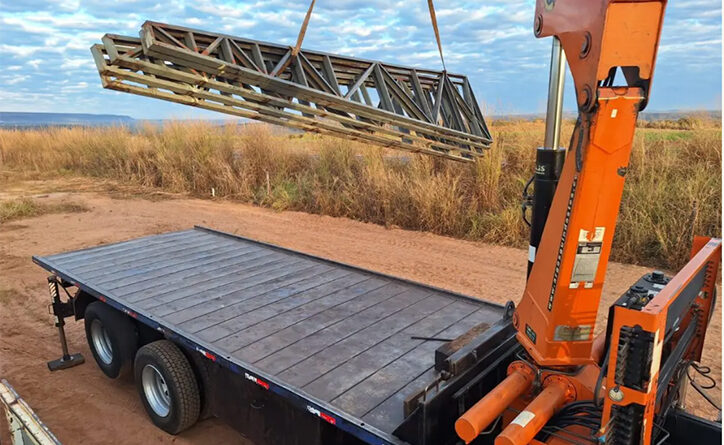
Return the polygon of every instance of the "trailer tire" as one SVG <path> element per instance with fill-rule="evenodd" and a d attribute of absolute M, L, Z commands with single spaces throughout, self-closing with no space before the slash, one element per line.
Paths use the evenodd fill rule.
<path fill-rule="evenodd" d="M 147 412 L 153 423 L 162 430 L 174 435 L 179 433 L 191 427 L 199 418 L 201 403 L 199 386 L 189 360 L 175 344 L 167 340 L 159 340 L 148 344 L 139 349 L 134 362 L 134 372 L 137 389 Z"/>
<path fill-rule="evenodd" d="M 199 387 L 200 399 L 200 409 L 199 420 L 205 420 L 215 416 L 213 412 L 214 403 L 212 399 L 213 395 L 210 372 L 210 362 L 198 353 L 188 349 L 183 350 L 191 365 Z"/>
<path fill-rule="evenodd" d="M 138 336 L 135 324 L 130 318 L 121 312 L 101 302 L 96 301 L 88 305 L 85 311 L 85 331 L 88 344 L 96 362 L 105 375 L 113 379 L 130 379 L 133 374 L 133 362 L 138 346 Z"/>

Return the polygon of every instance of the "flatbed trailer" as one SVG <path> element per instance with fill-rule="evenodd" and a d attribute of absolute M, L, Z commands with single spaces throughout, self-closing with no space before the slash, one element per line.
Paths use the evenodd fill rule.
<path fill-rule="evenodd" d="M 210 413 L 219 416 L 259 443 L 352 443 L 391 444 L 456 443 L 453 424 L 463 408 L 505 375 L 505 368 L 518 349 L 510 318 L 513 309 L 447 291 L 202 227 L 196 228 L 32 259 L 50 272 L 51 296 L 53 283 L 78 290 L 61 304 L 56 287 L 54 308 L 61 328 L 65 317 L 83 318 L 86 306 L 98 300 L 128 315 L 139 328 L 139 346 L 163 337 L 182 347 L 194 365 L 205 369 L 198 374 Z"/>

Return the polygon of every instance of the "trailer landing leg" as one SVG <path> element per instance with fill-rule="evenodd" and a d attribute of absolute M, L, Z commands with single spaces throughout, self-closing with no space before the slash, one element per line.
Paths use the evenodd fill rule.
<path fill-rule="evenodd" d="M 58 329 L 59 338 L 62 350 L 62 357 L 58 359 L 50 361 L 47 364 L 50 371 L 65 369 L 82 364 L 85 360 L 81 353 L 73 354 L 69 354 L 64 328 L 65 323 L 64 318 L 73 314 L 73 308 L 72 301 L 62 302 L 60 298 L 58 280 L 55 276 L 50 276 L 48 279 L 49 290 L 52 302 L 51 306 L 55 320 L 55 325 Z"/>

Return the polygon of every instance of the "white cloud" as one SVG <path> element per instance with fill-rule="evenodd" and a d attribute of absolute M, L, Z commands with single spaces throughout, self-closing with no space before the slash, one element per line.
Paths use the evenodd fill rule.
<path fill-rule="evenodd" d="M 93 60 L 88 57 L 77 58 L 64 58 L 60 68 L 65 70 L 70 69 L 76 69 L 85 67 L 90 68 L 95 66 Z"/>
<path fill-rule="evenodd" d="M 4 80 L 0 81 L 0 83 L 3 83 L 7 85 L 14 85 L 25 81 L 29 79 L 31 77 L 28 75 L 14 75 L 16 76 L 12 76 L 6 80 Z"/>
<path fill-rule="evenodd" d="M 156 0 L 132 0 L 120 2 L 101 0 L 24 0 L 15 3 L 4 2 L 0 14 L 0 56 L 7 75 L 0 82 L 13 82 L 14 90 L 25 89 L 19 96 L 0 91 L 0 99 L 16 108 L 105 112 L 109 103 L 126 113 L 143 113 L 148 117 L 185 114 L 184 108 L 157 101 L 101 90 L 88 48 L 107 32 L 136 36 L 143 21 L 150 20 L 172 23 L 284 44 L 293 44 L 309 3 L 283 0 L 203 0 L 171 2 Z M 476 0 L 463 0 L 456 2 L 437 2 L 437 13 L 448 70 L 468 75 L 480 100 L 506 111 L 540 111 L 545 101 L 550 40 L 535 40 L 532 31 L 535 0 L 499 0 L 495 3 L 481 3 Z M 423 0 L 337 0 L 317 3 L 304 44 L 308 48 L 422 67 L 440 68 L 440 63 L 426 5 Z M 721 95 L 721 4 L 716 0 L 691 0 L 669 3 L 652 95 L 651 107 L 668 108 L 695 107 Z M 574 103 L 568 82 L 567 101 L 569 107 Z M 687 88 L 671 88 L 672 84 Z"/>
<path fill-rule="evenodd" d="M 74 93 L 86 90 L 89 86 L 87 82 L 78 82 L 73 84 L 69 85 L 62 86 L 60 89 L 61 93 Z"/>
<path fill-rule="evenodd" d="M 46 48 L 42 46 L 15 45 L 14 45 L 0 44 L 0 54 L 8 54 L 21 57 L 22 58 L 30 56 L 38 52 L 46 50 Z"/>

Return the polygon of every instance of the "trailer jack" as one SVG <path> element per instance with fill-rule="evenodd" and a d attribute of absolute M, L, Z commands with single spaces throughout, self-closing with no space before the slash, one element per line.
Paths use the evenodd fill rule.
<path fill-rule="evenodd" d="M 69 316 L 73 315 L 74 311 L 73 307 L 72 300 L 64 302 L 61 300 L 59 292 L 59 284 L 57 277 L 51 275 L 48 279 L 48 285 L 52 303 L 51 302 L 52 313 L 55 317 L 55 325 L 58 329 L 59 338 L 62 350 L 62 357 L 58 359 L 47 362 L 48 367 L 50 371 L 60 370 L 69 368 L 85 363 L 85 358 L 81 353 L 69 354 L 67 341 L 64 329 L 65 324 L 64 319 Z M 65 289 L 63 283 L 60 284 Z"/>

